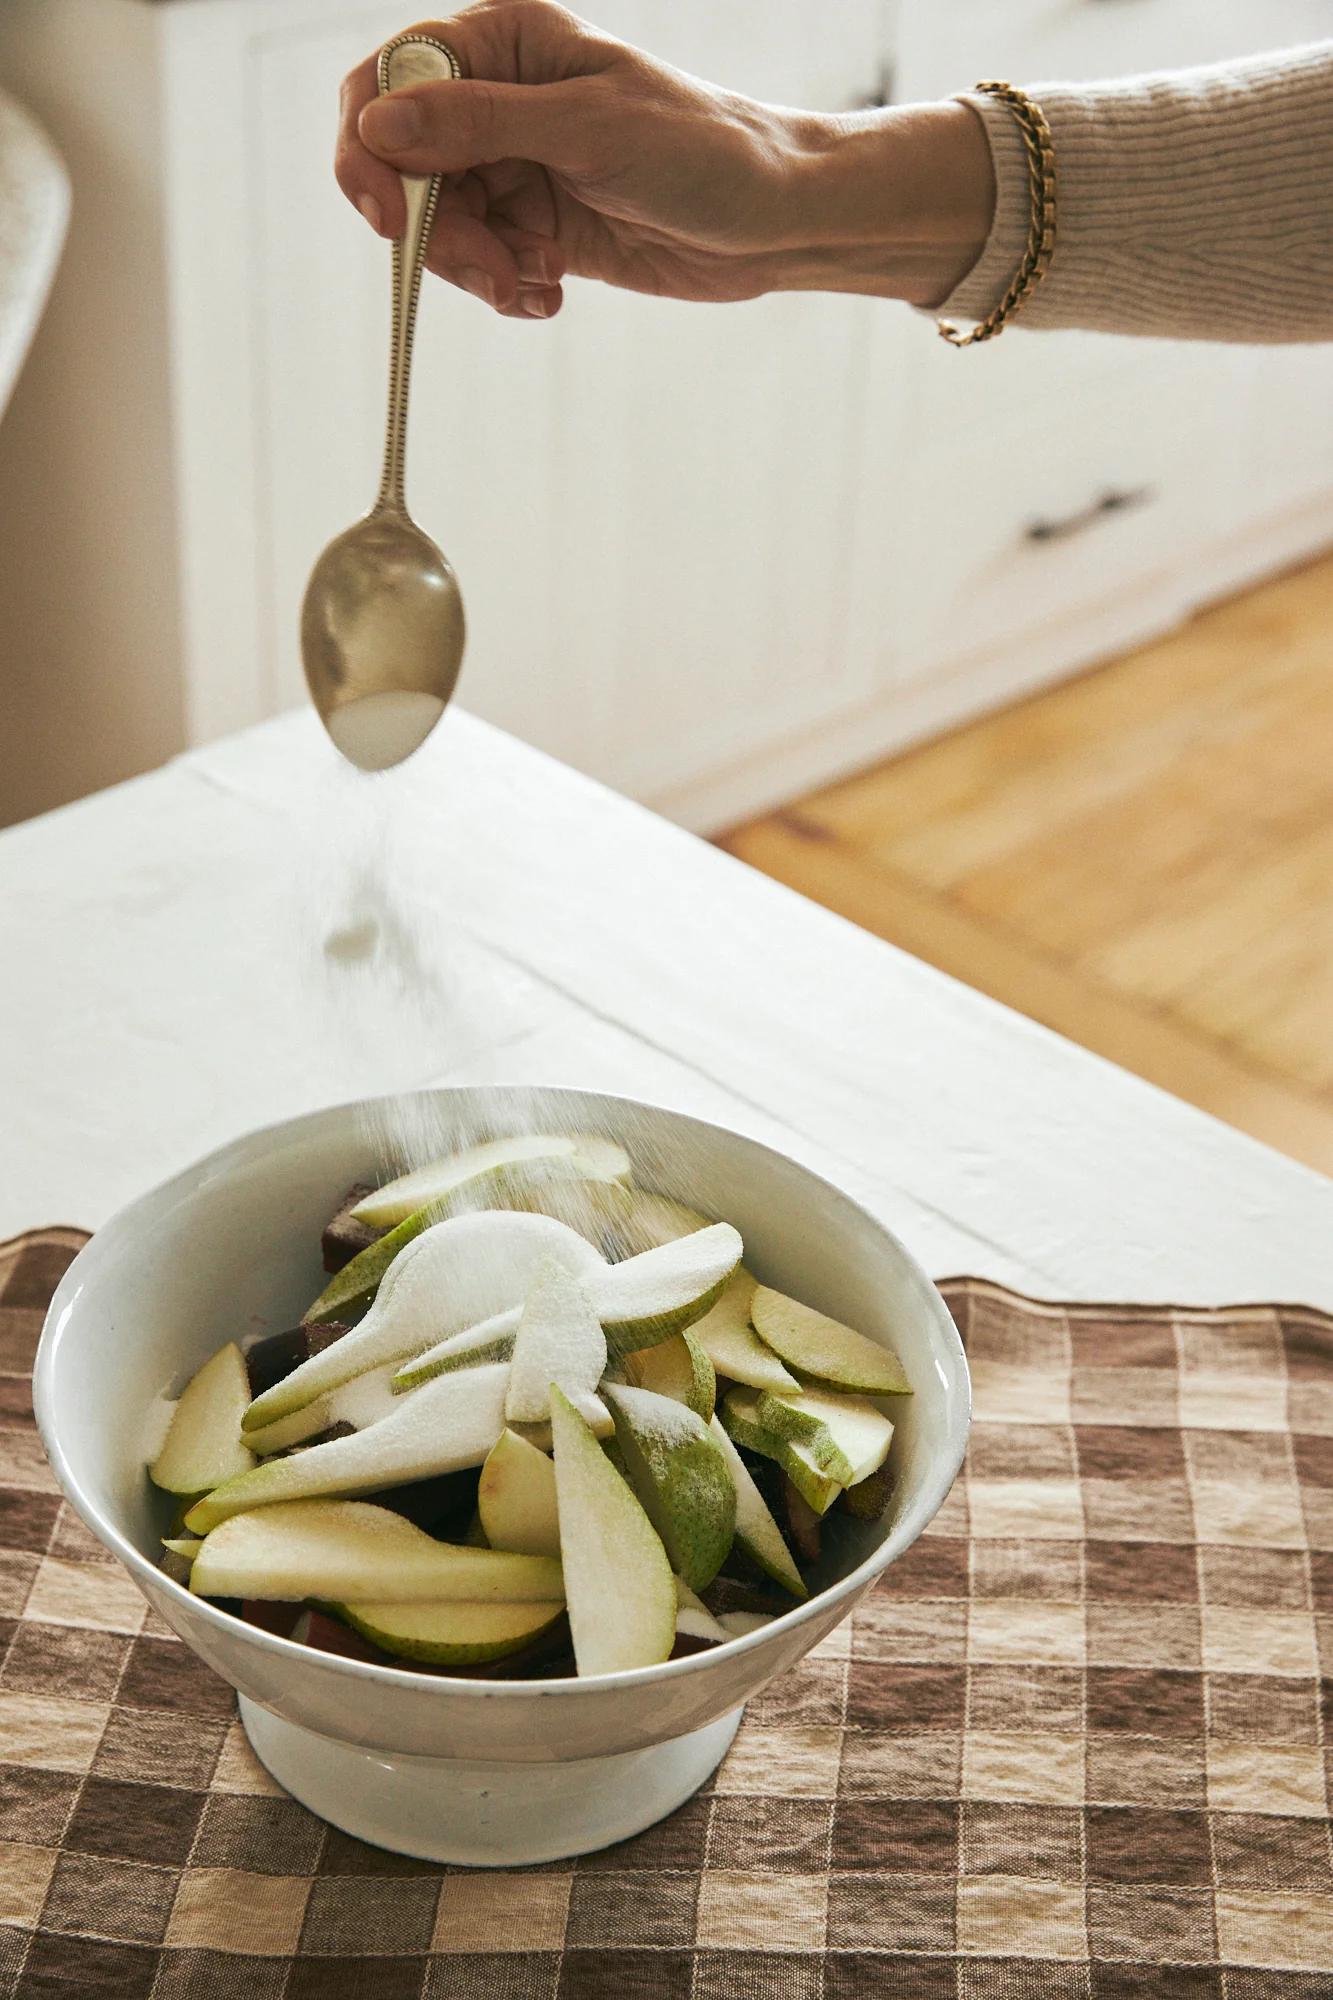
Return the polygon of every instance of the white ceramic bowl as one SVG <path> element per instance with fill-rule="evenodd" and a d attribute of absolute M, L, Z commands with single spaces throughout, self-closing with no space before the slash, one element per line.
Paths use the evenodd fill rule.
<path fill-rule="evenodd" d="M 239 1691 L 242 1719 L 259 1757 L 288 1790 L 333 1823 L 376 1844 L 438 1860 L 507 1865 L 582 1852 L 639 1831 L 689 1797 L 725 1753 L 746 1699 L 816 1645 L 922 1531 L 945 1499 L 962 1460 L 969 1425 L 969 1381 L 959 1338 L 940 1295 L 892 1233 L 840 1190 L 762 1144 L 679 1113 L 597 1093 L 493 1087 L 439 1091 L 318 1112 L 239 1139 L 128 1207 L 98 1232 L 69 1268 L 50 1309 L 33 1374 L 37 1420 L 56 1475 L 73 1506 L 183 1640 Z M 325 1655 L 253 1628 L 169 1581 L 156 1565 L 165 1506 L 144 1473 L 145 1414 L 225 1341 L 293 1326 L 320 1287 L 319 1233 L 347 1186 L 383 1174 L 377 1133 L 432 1131 L 442 1142 L 534 1128 L 537 1119 L 612 1136 L 628 1147 L 642 1182 L 734 1223 L 744 1236 L 747 1265 L 765 1280 L 894 1345 L 916 1390 L 896 1411 L 893 1503 L 880 1523 L 841 1520 L 841 1574 L 817 1596 L 756 1633 L 681 1661 L 592 1680 L 497 1681 L 437 1677 Z"/>

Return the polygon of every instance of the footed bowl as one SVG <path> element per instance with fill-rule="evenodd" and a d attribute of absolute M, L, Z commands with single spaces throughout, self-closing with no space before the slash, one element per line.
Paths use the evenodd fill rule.
<path fill-rule="evenodd" d="M 33 1374 L 37 1421 L 55 1473 L 73 1507 L 183 1641 L 238 1691 L 242 1720 L 258 1757 L 287 1790 L 333 1824 L 374 1844 L 429 1859 L 474 1865 L 517 1865 L 584 1852 L 637 1833 L 682 1803 L 712 1772 L 735 1734 L 745 1700 L 817 1645 L 925 1528 L 946 1497 L 961 1463 L 969 1428 L 970 1384 L 959 1338 L 941 1296 L 891 1230 L 833 1185 L 762 1143 L 678 1112 L 592 1091 L 490 1086 L 438 1090 L 325 1109 L 240 1138 L 120 1211 L 74 1259 L 50 1307 Z M 542 1128 L 601 1132 L 629 1149 L 638 1181 L 736 1225 L 755 1275 L 895 1347 L 916 1393 L 896 1401 L 890 1508 L 873 1524 L 840 1516 L 825 1588 L 766 1627 L 714 1649 L 651 1668 L 590 1679 L 506 1680 L 437 1676 L 325 1654 L 250 1626 L 170 1580 L 157 1566 L 163 1507 L 144 1470 L 149 1413 L 226 1340 L 274 1333 L 296 1323 L 321 1287 L 319 1234 L 347 1187 L 411 1163 L 387 1135 L 411 1135 L 416 1157 L 477 1139 Z"/>

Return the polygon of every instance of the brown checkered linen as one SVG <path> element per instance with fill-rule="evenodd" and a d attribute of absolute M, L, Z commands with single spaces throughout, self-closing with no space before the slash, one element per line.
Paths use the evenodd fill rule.
<path fill-rule="evenodd" d="M 977 1280 L 947 1287 L 975 1372 L 977 1419 L 966 1471 L 936 1522 L 855 1614 L 797 1669 L 752 1701 L 734 1748 L 706 1791 L 638 1839 L 577 1861 L 500 1873 L 441 1868 L 370 1849 L 327 1827 L 277 1790 L 249 1753 L 227 1688 L 170 1635 L 60 1500 L 31 1424 L 28 1373 L 46 1299 L 82 1238 L 47 1230 L 0 1252 L 0 1993 L 112 2000 L 776 2000 L 1329 2000 L 1333 1993 L 1333 1708 L 1319 1681 L 1333 1659 L 1333 1320 L 1297 1307 L 1206 1311 L 1036 1305 Z"/>

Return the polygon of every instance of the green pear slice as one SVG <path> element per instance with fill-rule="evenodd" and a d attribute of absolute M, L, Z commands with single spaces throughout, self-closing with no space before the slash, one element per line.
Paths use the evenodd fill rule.
<path fill-rule="evenodd" d="M 809 1387 L 786 1396 L 761 1391 L 758 1406 L 759 1422 L 777 1434 L 808 1445 L 816 1465 L 846 1488 L 852 1486 L 879 1469 L 887 1458 L 893 1435 L 893 1423 L 867 1398 Z"/>
<path fill-rule="evenodd" d="M 728 1637 L 720 1623 L 697 1595 L 680 1577 L 675 1579 L 677 1593 L 676 1636 L 702 1639 L 712 1643 L 721 1643 Z"/>
<path fill-rule="evenodd" d="M 653 1346 L 624 1355 L 618 1365 L 619 1377 L 631 1385 L 669 1396 L 690 1408 L 706 1422 L 712 1417 L 716 1398 L 716 1376 L 712 1362 L 696 1339 L 694 1329 L 689 1328 Z"/>
<path fill-rule="evenodd" d="M 172 1552 L 192 1562 L 203 1545 L 202 1540 L 198 1538 L 182 1537 L 163 1538 L 162 1546 Z"/>
<path fill-rule="evenodd" d="M 674 1645 L 677 1603 L 675 1579 L 663 1544 L 633 1492 L 609 1461 L 590 1429 L 558 1388 L 551 1394 L 552 1423 L 564 1585 L 578 1674 L 584 1677 L 656 1665 L 668 1659 Z"/>
<path fill-rule="evenodd" d="M 355 1502 L 298 1501 L 236 1516 L 208 1533 L 194 1560 L 190 1589 L 197 1595 L 298 1601 L 304 1599 L 356 1603 L 492 1602 L 548 1605 L 564 1598 L 560 1566 L 553 1558 L 441 1543 L 388 1509 Z"/>
<path fill-rule="evenodd" d="M 541 1173 L 607 1181 L 621 1180 L 628 1175 L 630 1162 L 622 1147 L 596 1135 L 525 1135 L 480 1143 L 407 1173 L 359 1201 L 350 1212 L 354 1219 L 375 1227 L 392 1228 L 426 1206 L 439 1206 L 442 1215 L 488 1207 L 488 1183 L 523 1169 L 533 1181 Z"/>
<path fill-rule="evenodd" d="M 572 1259 L 568 1266 L 587 1285 L 594 1310 L 606 1336 L 608 1355 L 614 1358 L 667 1339 L 705 1313 L 739 1260 L 742 1248 L 740 1236 L 728 1224 L 714 1224 L 697 1233 L 611 1265 L 582 1266 Z M 513 1352 L 498 1319 L 488 1328 L 472 1327 L 429 1346 L 401 1366 L 393 1381 L 397 1390 L 411 1389 L 446 1370 L 470 1365 L 474 1349 L 494 1339 L 497 1359 Z M 358 1328 L 328 1352 L 341 1351 L 358 1338 Z"/>
<path fill-rule="evenodd" d="M 735 1539 L 740 1548 L 772 1578 L 795 1597 L 804 1598 L 808 1595 L 806 1586 L 778 1525 L 722 1422 L 714 1415 L 709 1429 L 727 1464 L 736 1491 L 736 1514 Z"/>
<path fill-rule="evenodd" d="M 304 1316 L 307 1323 L 341 1318 L 368 1302 L 403 1249 L 430 1226 L 461 1212 L 508 1210 L 543 1214 L 565 1223 L 601 1251 L 617 1202 L 628 1194 L 616 1181 L 575 1178 L 564 1162 L 541 1161 L 492 1171 L 465 1183 L 451 1195 L 425 1203 L 352 1258 L 332 1278 Z M 611 1148 L 603 1166 L 625 1168 L 627 1159 L 620 1148 Z"/>
<path fill-rule="evenodd" d="M 751 1304 L 752 1325 L 761 1338 L 789 1366 L 818 1381 L 865 1394 L 911 1393 L 911 1387 L 896 1356 L 887 1347 L 784 1295 L 761 1285 L 756 1288 Z"/>
<path fill-rule="evenodd" d="M 617 1439 L 636 1494 L 663 1543 L 676 1573 L 695 1591 L 712 1581 L 730 1550 L 735 1531 L 736 1495 L 730 1470 L 703 1420 L 683 1403 L 647 1390 L 608 1383 L 603 1390 L 615 1420 Z"/>
<path fill-rule="evenodd" d="M 838 1482 L 827 1476 L 804 1444 L 778 1435 L 763 1425 L 759 1415 L 760 1391 L 739 1386 L 729 1390 L 721 1405 L 722 1422 L 735 1443 L 771 1459 L 784 1470 L 815 1513 L 823 1514 L 843 1490 Z"/>
<path fill-rule="evenodd" d="M 801 1385 L 772 1350 L 754 1332 L 750 1322 L 751 1303 L 757 1286 L 754 1277 L 742 1265 L 733 1273 L 713 1307 L 690 1330 L 709 1357 L 717 1374 L 735 1382 L 776 1391 L 797 1389 Z"/>
<path fill-rule="evenodd" d="M 251 1452 L 239 1441 L 242 1416 L 250 1398 L 244 1357 L 234 1341 L 219 1349 L 191 1378 L 175 1407 L 162 1447 L 150 1468 L 150 1478 L 159 1487 L 172 1493 L 197 1495 L 245 1471 L 254 1463 Z"/>
<path fill-rule="evenodd" d="M 504 1405 L 509 1369 L 501 1363 L 470 1369 L 434 1382 L 397 1401 L 392 1412 L 357 1433 L 312 1446 L 290 1457 L 270 1458 L 206 1495 L 186 1514 L 185 1525 L 188 1532 L 207 1533 L 232 1515 L 284 1501 L 329 1496 L 350 1497 L 481 1464 L 504 1429 Z"/>
<path fill-rule="evenodd" d="M 406 1659 L 437 1665 L 476 1665 L 507 1657 L 545 1633 L 563 1613 L 563 1601 L 545 1603 L 401 1603 L 337 1604 L 336 1614 L 354 1630 L 384 1650 Z"/>
<path fill-rule="evenodd" d="M 478 1512 L 488 1544 L 495 1549 L 539 1555 L 559 1555 L 560 1541 L 555 1468 L 549 1456 L 511 1429 L 504 1430 L 482 1466 L 478 1492 Z"/>
<path fill-rule="evenodd" d="M 558 1386 L 575 1405 L 594 1395 L 607 1361 L 607 1342 L 586 1287 L 565 1266 L 548 1259 L 539 1267 L 526 1298 L 515 1334 L 504 1413 L 509 1423 L 541 1424 L 549 1420 L 551 1389 Z"/>
<path fill-rule="evenodd" d="M 459 1216 L 432 1226 L 408 1245 L 389 1270 L 365 1318 L 346 1335 L 309 1359 L 251 1403 L 244 1417 L 244 1429 L 260 1429 L 384 1362 L 403 1360 L 520 1303 L 544 1259 L 553 1258 L 580 1273 L 603 1273 L 610 1267 L 584 1238 L 551 1218 L 522 1212 L 498 1211 Z"/>

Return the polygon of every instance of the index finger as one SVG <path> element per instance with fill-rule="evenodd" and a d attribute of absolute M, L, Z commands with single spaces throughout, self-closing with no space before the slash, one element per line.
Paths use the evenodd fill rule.
<path fill-rule="evenodd" d="M 401 235 L 406 225 L 406 214 L 400 176 L 366 148 L 358 135 L 358 120 L 363 107 L 378 95 L 377 50 L 349 73 L 341 85 L 339 123 L 334 166 L 336 180 L 343 193 L 381 235 L 392 239 Z"/>

